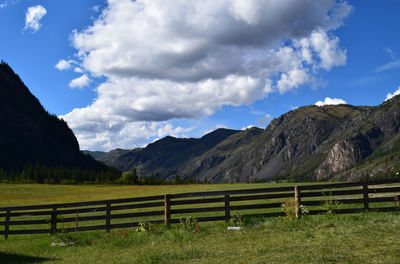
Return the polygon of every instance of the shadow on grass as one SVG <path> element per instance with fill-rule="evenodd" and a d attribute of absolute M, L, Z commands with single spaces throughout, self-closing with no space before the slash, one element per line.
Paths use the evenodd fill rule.
<path fill-rule="evenodd" d="M 55 259 L 48 258 L 29 256 L 25 255 L 13 254 L 0 252 L 0 263 L 14 264 L 33 263 L 41 263 L 46 261 L 55 260 L 57 259 Z"/>

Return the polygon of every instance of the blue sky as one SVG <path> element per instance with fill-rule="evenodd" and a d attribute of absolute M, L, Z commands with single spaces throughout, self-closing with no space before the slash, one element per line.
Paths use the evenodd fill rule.
<path fill-rule="evenodd" d="M 400 88 L 400 50 L 399 19 L 400 2 L 396 0 L 335 1 L 331 0 L 262 0 L 180 1 L 82 0 L 78 1 L 52 0 L 0 0 L 0 58 L 9 63 L 48 111 L 65 119 L 76 134 L 82 149 L 105 150 L 140 147 L 167 135 L 186 137 L 199 137 L 218 127 L 241 129 L 250 126 L 265 127 L 272 119 L 297 107 L 314 104 L 319 101 L 333 104 L 344 102 L 354 105 L 378 105 L 386 99 L 389 93 L 393 94 Z"/>

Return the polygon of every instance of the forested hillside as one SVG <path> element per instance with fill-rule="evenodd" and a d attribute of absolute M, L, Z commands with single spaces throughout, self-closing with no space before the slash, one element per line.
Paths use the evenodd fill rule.
<path fill-rule="evenodd" d="M 79 182 L 87 181 L 91 182 L 111 180 L 119 177 L 119 172 L 92 158 L 80 152 L 78 142 L 72 131 L 65 122 L 54 115 L 49 114 L 42 106 L 37 98 L 32 94 L 19 77 L 6 62 L 0 62 L 0 147 L 0 180 L 24 179 L 41 182 L 47 180 L 51 182 L 59 182 L 65 180 Z"/>

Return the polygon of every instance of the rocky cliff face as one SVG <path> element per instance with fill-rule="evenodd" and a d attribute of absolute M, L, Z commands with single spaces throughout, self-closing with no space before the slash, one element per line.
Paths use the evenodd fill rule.
<path fill-rule="evenodd" d="M 326 159 L 319 168 L 316 173 L 318 179 L 328 178 L 332 177 L 336 174 L 343 178 L 346 171 L 354 178 L 359 178 L 363 175 L 379 170 L 379 166 L 365 170 L 365 168 L 358 168 L 358 172 L 352 171 L 348 171 L 359 164 L 364 162 L 369 156 L 380 156 L 376 152 L 383 149 L 388 153 L 394 151 L 394 147 L 393 140 L 399 136 L 400 120 L 400 97 L 398 96 L 386 102 L 379 106 L 371 108 L 363 113 L 349 120 L 335 130 L 331 141 L 337 141 L 330 150 Z M 391 162 L 391 168 L 397 167 L 397 162 Z M 375 162 L 368 161 L 372 164 Z"/>
<path fill-rule="evenodd" d="M 235 166 L 226 166 L 225 177 L 237 178 L 241 181 L 252 181 L 258 179 L 273 179 L 282 178 L 311 179 L 314 175 L 313 171 L 319 165 L 323 158 L 319 150 L 320 146 L 329 138 L 335 127 L 337 127 L 347 120 L 361 113 L 365 109 L 351 106 L 328 106 L 324 107 L 308 106 L 290 112 L 278 118 L 274 119 L 266 129 L 250 143 L 243 146 L 244 150 L 243 153 L 231 158 L 231 164 L 238 164 Z"/>

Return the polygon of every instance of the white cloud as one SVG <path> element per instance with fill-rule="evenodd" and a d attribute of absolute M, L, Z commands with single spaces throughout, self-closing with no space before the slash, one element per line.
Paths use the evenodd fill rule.
<path fill-rule="evenodd" d="M 277 91 L 282 94 L 306 84 L 313 84 L 319 70 L 327 70 L 346 63 L 346 52 L 339 47 L 339 39 L 331 32 L 341 25 L 352 9 L 346 2 L 331 0 L 208 0 L 198 1 L 190 0 L 182 1 L 108 0 L 108 5 L 94 23 L 81 32 L 74 31 L 72 38 L 73 45 L 78 50 L 79 65 L 93 76 L 106 76 L 106 81 L 97 88 L 97 97 L 91 106 L 73 111 L 64 117 L 73 124 L 81 123 L 76 121 L 84 116 L 100 122 L 108 122 L 110 118 L 121 120 L 120 129 L 124 129 L 126 122 L 157 122 L 169 120 L 173 118 L 190 118 L 213 114 L 216 110 L 225 105 L 238 106 L 251 103 Z M 80 131 L 78 126 L 70 125 L 76 131 Z"/>
<path fill-rule="evenodd" d="M 77 78 L 70 81 L 69 86 L 72 88 L 82 88 L 86 86 L 90 83 L 90 81 L 89 77 L 85 74 Z"/>
<path fill-rule="evenodd" d="M 97 6 L 93 6 L 92 9 L 94 12 L 99 12 L 101 8 L 101 6 L 99 5 L 95 5 Z"/>
<path fill-rule="evenodd" d="M 375 72 L 380 72 L 389 70 L 400 67 L 400 60 L 396 60 L 391 62 L 380 66 L 375 69 Z"/>
<path fill-rule="evenodd" d="M 395 96 L 400 94 L 400 85 L 397 90 L 393 93 L 388 93 L 386 97 L 385 101 L 389 100 Z"/>
<path fill-rule="evenodd" d="M 378 66 L 375 70 L 375 72 L 379 73 L 380 72 L 389 70 L 400 67 L 400 60 L 398 59 L 397 58 L 395 54 L 392 50 L 392 49 L 386 47 L 385 46 L 384 51 L 390 57 L 392 61 L 383 65 Z"/>
<path fill-rule="evenodd" d="M 8 7 L 17 3 L 17 0 L 5 0 L 1 1 L 4 2 L 0 4 L 0 9 L 2 9 Z"/>
<path fill-rule="evenodd" d="M 73 60 L 65 60 L 63 59 L 59 61 L 55 66 L 55 68 L 56 68 L 61 71 L 64 70 L 71 69 L 69 68 L 73 67 L 71 66 L 77 62 Z"/>
<path fill-rule="evenodd" d="M 347 57 L 346 52 L 338 48 L 339 39 L 336 37 L 329 37 L 325 31 L 314 31 L 309 38 L 305 38 L 300 41 L 302 55 L 305 61 L 309 63 L 314 63 L 314 56 L 320 59 L 319 65 L 314 65 L 322 68 L 329 71 L 332 67 L 345 65 Z"/>
<path fill-rule="evenodd" d="M 47 12 L 45 8 L 43 6 L 39 5 L 35 6 L 33 6 L 28 8 L 26 14 L 26 18 L 24 30 L 26 30 L 30 29 L 33 33 L 37 32 L 40 28 L 41 27 L 40 20 L 45 16 Z"/>
<path fill-rule="evenodd" d="M 77 67 L 75 67 L 74 70 L 74 72 L 79 73 L 83 73 L 83 70 L 81 68 Z"/>
<path fill-rule="evenodd" d="M 240 130 L 245 130 L 250 129 L 257 126 L 252 125 L 249 125 L 246 127 L 244 127 Z"/>
<path fill-rule="evenodd" d="M 343 100 L 338 98 L 334 98 L 326 97 L 324 101 L 318 101 L 314 104 L 317 106 L 333 105 L 346 104 L 347 104 L 347 102 Z"/>
<path fill-rule="evenodd" d="M 154 138 L 159 139 L 168 135 L 179 137 L 184 133 L 191 131 L 193 127 L 188 128 L 176 127 L 167 122 L 128 122 L 119 116 L 104 116 L 103 119 L 96 119 L 85 116 L 86 113 L 80 112 L 83 116 L 79 118 L 72 119 L 67 117 L 69 114 L 59 117 L 67 121 L 69 126 L 74 128 L 74 132 L 79 142 L 81 149 L 86 149 L 108 151 L 112 149 L 121 148 L 131 149 L 137 147 L 143 147 L 154 140 Z"/>

